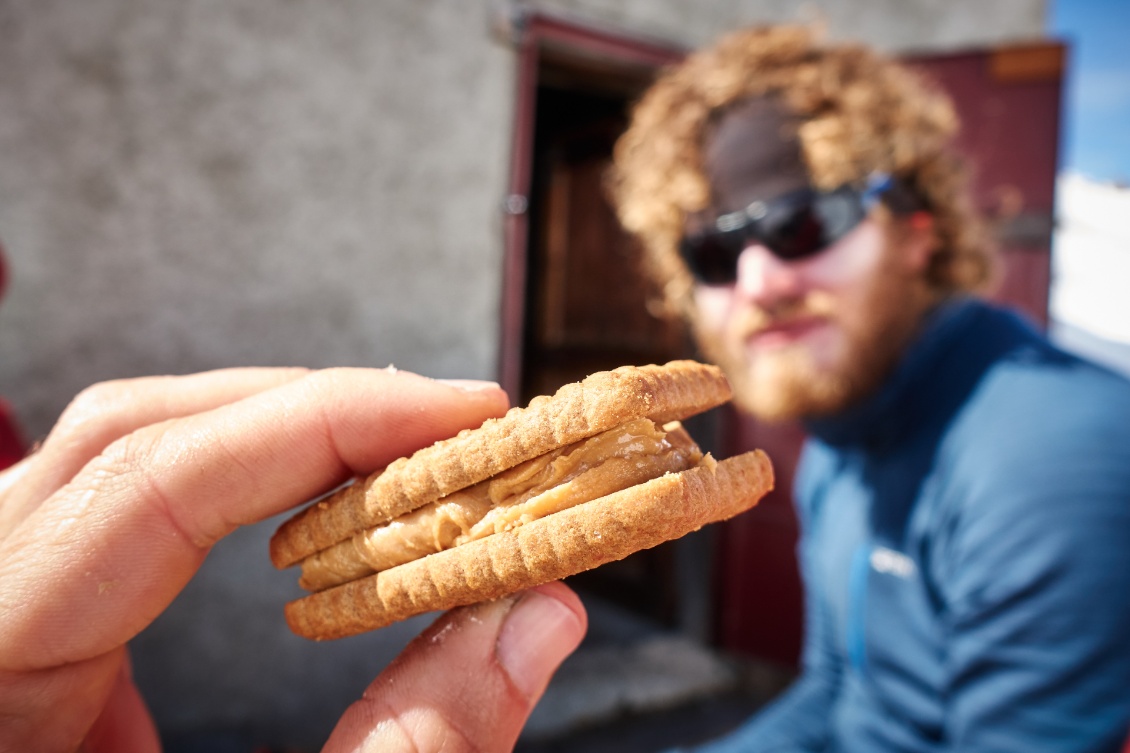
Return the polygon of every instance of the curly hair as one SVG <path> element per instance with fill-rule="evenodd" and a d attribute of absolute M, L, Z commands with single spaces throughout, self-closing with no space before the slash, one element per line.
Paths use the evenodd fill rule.
<path fill-rule="evenodd" d="M 825 43 L 817 32 L 806 26 L 756 27 L 734 32 L 663 73 L 634 108 L 630 125 L 616 145 L 608 187 L 622 224 L 643 242 L 646 269 L 660 284 L 668 313 L 689 313 L 693 282 L 676 249 L 688 214 L 707 208 L 711 191 L 702 169 L 702 135 L 723 109 L 753 97 L 777 97 L 801 122 L 797 135 L 813 186 L 826 190 L 859 181 L 877 170 L 895 176 L 933 216 L 938 244 L 926 274 L 930 287 L 941 294 L 978 289 L 989 281 L 995 264 L 984 226 L 968 195 L 966 167 L 950 146 L 959 124 L 947 96 L 907 68 L 861 45 Z"/>

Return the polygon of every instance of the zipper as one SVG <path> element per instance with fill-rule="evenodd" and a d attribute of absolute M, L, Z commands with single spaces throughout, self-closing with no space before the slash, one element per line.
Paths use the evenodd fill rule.
<path fill-rule="evenodd" d="M 872 547 L 868 544 L 861 544 L 855 551 L 851 560 L 849 578 L 849 595 L 846 642 L 849 664 L 860 677 L 864 678 L 868 675 L 866 649 L 866 616 L 868 580 Z"/>

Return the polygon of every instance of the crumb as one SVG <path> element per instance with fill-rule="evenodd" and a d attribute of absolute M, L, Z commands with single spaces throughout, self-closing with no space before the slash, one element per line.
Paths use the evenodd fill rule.
<path fill-rule="evenodd" d="M 453 629 L 453 623 L 449 622 L 429 638 L 429 641 L 434 644 L 443 642 L 447 633 Z"/>

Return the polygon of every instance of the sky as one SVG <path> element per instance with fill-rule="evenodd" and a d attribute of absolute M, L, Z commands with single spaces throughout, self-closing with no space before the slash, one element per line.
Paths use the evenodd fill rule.
<path fill-rule="evenodd" d="M 1130 0 L 1049 0 L 1049 32 L 1070 45 L 1066 86 L 1061 165 L 1065 172 L 1077 172 L 1094 179 L 1130 184 Z"/>
<path fill-rule="evenodd" d="M 1057 226 L 1052 257 L 1053 271 L 1049 302 L 1053 338 L 1068 348 L 1130 375 L 1130 299 L 1123 290 L 1130 275 L 1130 230 L 1124 220 L 1130 212 L 1130 145 L 1130 0 L 1050 0 L 1048 32 L 1070 44 L 1065 93 L 1060 179 L 1057 186 Z"/>

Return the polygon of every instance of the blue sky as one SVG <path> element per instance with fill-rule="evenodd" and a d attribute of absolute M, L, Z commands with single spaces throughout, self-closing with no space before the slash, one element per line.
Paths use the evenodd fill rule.
<path fill-rule="evenodd" d="M 1049 33 L 1070 43 L 1068 71 L 1065 93 L 1065 116 L 1061 164 L 1064 169 L 1080 172 L 1092 178 L 1130 183 L 1130 0 L 1049 0 Z"/>

